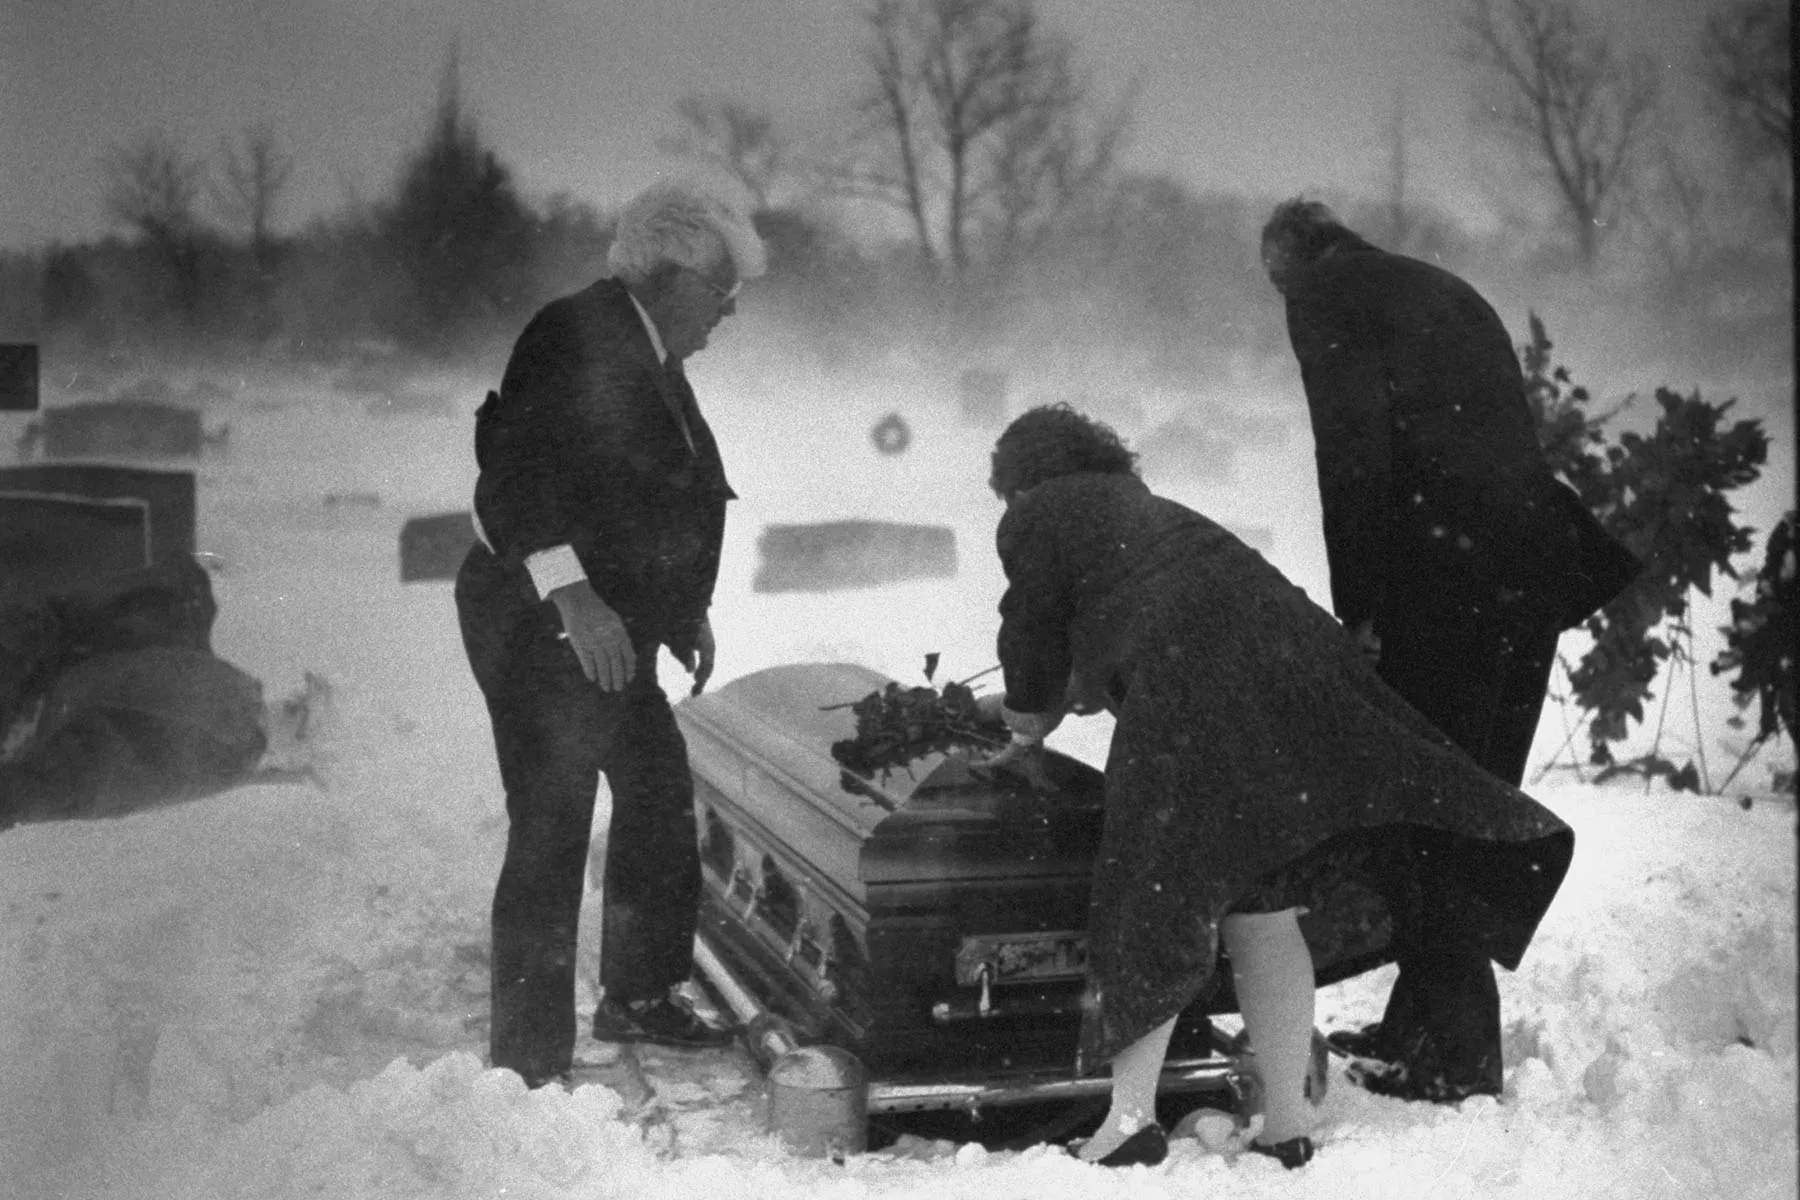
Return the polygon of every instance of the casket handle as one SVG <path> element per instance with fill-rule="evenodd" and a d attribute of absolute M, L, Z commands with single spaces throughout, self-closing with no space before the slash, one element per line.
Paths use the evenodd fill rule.
<path fill-rule="evenodd" d="M 740 862 L 734 865 L 731 877 L 726 890 L 728 896 L 737 894 L 741 886 L 747 891 L 743 919 L 748 923 L 762 899 L 762 890 L 744 864 Z"/>
<path fill-rule="evenodd" d="M 787 949 L 786 960 L 790 965 L 799 954 L 804 943 L 811 942 L 816 931 L 813 920 L 807 916 L 802 916 L 797 923 Z M 814 949 L 821 963 L 824 955 L 817 947 L 815 942 Z"/>

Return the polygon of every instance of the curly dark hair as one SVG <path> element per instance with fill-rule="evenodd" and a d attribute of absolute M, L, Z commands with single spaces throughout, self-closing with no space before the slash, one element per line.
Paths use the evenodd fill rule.
<path fill-rule="evenodd" d="M 1138 475 L 1137 455 L 1128 449 L 1112 427 L 1090 418 L 1063 402 L 1031 408 L 1014 420 L 1000 436 L 991 455 L 990 487 L 1003 500 L 1048 480 L 1081 472 Z"/>

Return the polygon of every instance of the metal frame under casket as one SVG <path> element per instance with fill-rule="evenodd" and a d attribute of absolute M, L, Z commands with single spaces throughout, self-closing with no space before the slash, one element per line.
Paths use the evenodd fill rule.
<path fill-rule="evenodd" d="M 752 1030 L 751 1049 L 765 1063 L 798 1044 L 828 1044 L 852 1053 L 868 1070 L 870 1112 L 977 1107 L 1105 1094 L 1105 1075 L 1076 1079 L 1072 1071 L 1083 993 L 1087 899 L 1102 824 L 1102 773 L 1065 755 L 1045 755 L 1054 790 L 1041 793 L 1012 773 L 972 769 L 964 756 L 932 754 L 883 779 L 864 780 L 843 770 L 829 753 L 832 743 L 856 734 L 852 703 L 890 682 L 876 672 L 851 664 L 812 663 L 773 667 L 676 706 L 694 777 L 704 884 L 695 959 L 708 980 Z M 1235 1056 L 1219 1053 L 1210 1021 L 1190 1012 L 1179 1022 L 1161 1085 L 1165 1092 L 1227 1089 L 1242 1097 L 1250 1079 Z"/>

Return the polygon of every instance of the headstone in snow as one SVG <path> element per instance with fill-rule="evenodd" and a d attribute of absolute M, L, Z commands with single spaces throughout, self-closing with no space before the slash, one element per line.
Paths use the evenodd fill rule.
<path fill-rule="evenodd" d="M 128 497 L 106 499 L 30 491 L 0 491 L 0 586 L 11 595 L 43 595 L 81 585 L 109 574 L 147 566 L 150 560 L 150 509 L 143 499 Z"/>
<path fill-rule="evenodd" d="M 880 586 L 914 579 L 955 577 L 958 565 L 954 530 L 945 526 L 904 524 L 870 520 L 843 520 L 834 522 L 768 525 L 758 539 L 759 564 L 752 585 L 755 592 L 823 592 Z"/>
<path fill-rule="evenodd" d="M 464 558 L 476 539 L 472 516 L 467 510 L 410 518 L 403 526 L 400 537 L 400 577 L 402 582 L 454 580 Z"/>
<path fill-rule="evenodd" d="M 0 491 L 51 493 L 100 500 L 134 498 L 144 501 L 149 507 L 149 563 L 162 563 L 193 555 L 196 549 L 196 483 L 193 471 L 87 463 L 36 463 L 0 468 Z"/>
<path fill-rule="evenodd" d="M 146 400 L 119 399 L 44 409 L 40 421 L 43 452 L 51 458 L 92 457 L 117 457 L 145 458 L 199 456 L 205 440 L 198 410 Z"/>

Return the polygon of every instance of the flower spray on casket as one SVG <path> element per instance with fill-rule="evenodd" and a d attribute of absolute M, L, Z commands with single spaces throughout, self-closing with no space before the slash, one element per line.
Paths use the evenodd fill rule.
<path fill-rule="evenodd" d="M 909 770 L 912 763 L 930 754 L 971 756 L 971 769 L 1007 769 L 1023 777 L 1036 791 L 1045 792 L 1056 790 L 1043 763 L 1043 738 L 1057 722 L 1047 715 L 1016 714 L 1004 711 L 1001 693 L 978 696 L 969 684 L 999 669 L 996 665 L 964 680 L 944 683 L 941 691 L 931 686 L 906 687 L 894 681 L 848 705 L 856 717 L 856 737 L 835 742 L 830 749 L 835 760 L 848 771 L 865 779 L 899 770 Z M 938 653 L 925 655 L 924 675 L 929 685 L 938 666 Z M 1040 732 L 1020 731 L 1013 720 L 1043 725 Z"/>

